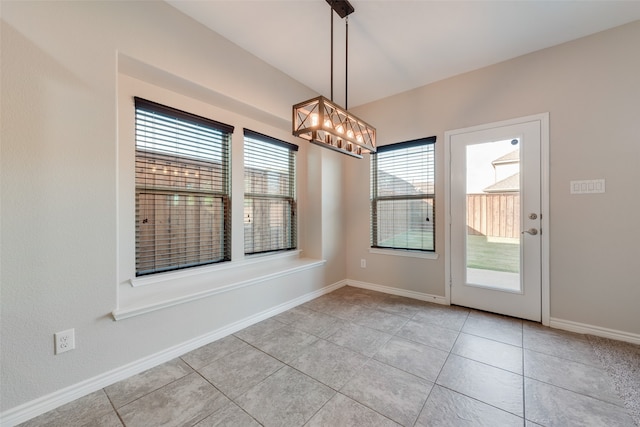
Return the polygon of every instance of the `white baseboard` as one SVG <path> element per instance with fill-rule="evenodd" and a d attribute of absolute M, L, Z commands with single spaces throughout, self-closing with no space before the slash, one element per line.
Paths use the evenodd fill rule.
<path fill-rule="evenodd" d="M 549 324 L 550 327 L 569 331 L 583 334 L 587 334 L 636 344 L 640 345 L 640 335 L 628 332 L 610 329 L 592 325 L 570 321 L 551 317 Z"/>
<path fill-rule="evenodd" d="M 444 296 L 440 296 L 407 290 L 364 282 L 347 279 L 345 284 L 350 286 L 357 287 L 394 295 L 402 296 L 428 302 L 431 302 L 444 305 L 449 305 L 449 304 Z"/>
<path fill-rule="evenodd" d="M 333 291 L 345 285 L 347 281 L 343 280 L 269 309 L 177 345 L 89 379 L 83 381 L 8 410 L 0 414 L 0 427 L 12 427 L 89 394 L 176 358 L 200 347 L 220 339 L 261 321 L 281 313 L 320 296 Z"/>

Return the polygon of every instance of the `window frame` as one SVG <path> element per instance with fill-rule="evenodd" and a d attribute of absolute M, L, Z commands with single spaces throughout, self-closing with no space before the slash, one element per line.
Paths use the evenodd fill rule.
<path fill-rule="evenodd" d="M 231 260 L 231 184 L 230 180 L 231 152 L 231 143 L 234 127 L 220 122 L 138 97 L 133 97 L 134 101 L 135 181 L 135 261 L 134 265 L 135 277 L 142 277 L 209 265 Z M 189 225 L 187 220 L 184 221 L 184 234 L 194 230 L 199 234 L 195 237 L 190 237 L 191 243 L 187 242 L 187 237 L 182 244 L 174 233 L 168 233 L 171 246 L 177 242 L 177 253 L 182 252 L 182 256 L 175 254 L 173 246 L 168 258 L 170 262 L 149 268 L 139 259 L 148 254 L 158 258 L 158 252 L 162 250 L 156 240 L 147 251 L 142 249 L 142 225 L 144 220 L 139 216 L 142 195 L 165 196 L 168 202 L 170 195 L 177 201 L 184 199 L 181 203 L 185 204 L 184 211 L 188 210 L 187 205 L 196 206 L 195 199 L 207 203 L 210 198 L 212 209 L 216 200 L 220 200 L 220 208 L 217 213 L 223 215 L 217 231 L 212 229 L 209 237 L 203 236 L 203 226 L 194 227 Z M 199 143 L 187 146 L 184 142 L 187 138 L 192 138 L 201 128 L 220 133 L 220 144 L 216 148 L 220 150 L 219 177 L 219 189 L 203 189 L 199 174 L 195 181 L 200 188 L 190 187 L 186 184 L 182 186 L 168 183 L 161 185 L 154 182 L 148 185 L 145 180 L 151 172 L 147 169 L 145 162 L 162 162 L 173 167 L 181 163 L 184 169 L 206 167 L 212 169 L 217 165 L 214 160 L 208 161 L 198 156 L 198 151 L 207 145 Z M 173 151 L 146 147 L 138 131 L 139 121 L 143 121 L 144 112 L 158 115 L 163 125 L 174 121 L 176 127 L 194 126 L 194 131 L 186 137 L 181 136 Z M 219 242 L 220 250 L 207 259 L 194 261 L 194 256 L 189 254 L 189 250 L 195 247 L 194 239 L 201 245 L 201 239 L 210 237 L 211 242 Z M 150 125 L 152 136 L 160 139 L 160 125 Z M 188 155 L 176 151 L 186 151 L 190 149 L 194 154 Z M 198 206 L 201 214 L 204 206 L 201 202 Z M 162 144 L 153 142 L 154 146 Z"/>
<path fill-rule="evenodd" d="M 370 221 L 370 252 L 409 254 L 415 254 L 419 257 L 431 258 L 431 255 L 435 255 L 436 245 L 436 223 L 435 160 L 436 136 L 432 136 L 408 141 L 385 145 L 378 147 L 377 152 L 371 154 L 370 170 L 371 174 Z M 422 248 L 412 247 L 408 244 L 403 246 L 395 245 L 381 245 L 378 226 L 379 214 L 379 203 L 392 201 L 424 201 L 430 203 L 431 213 L 429 220 L 432 236 L 432 248 Z M 406 150 L 420 146 L 430 149 L 423 154 L 430 157 L 428 163 L 428 171 L 424 174 L 425 183 L 430 183 L 431 192 L 423 192 L 414 188 L 417 192 L 416 194 L 380 195 L 379 182 L 380 171 L 379 166 L 379 158 L 381 154 L 402 150 Z"/>
<path fill-rule="evenodd" d="M 287 227 L 283 227 L 282 233 L 278 233 L 277 240 L 284 244 L 269 247 L 265 249 L 255 250 L 256 244 L 256 235 L 252 233 L 251 239 L 247 241 L 246 213 L 243 212 L 244 233 L 243 240 L 245 256 L 251 256 L 296 250 L 298 245 L 297 232 L 297 157 L 298 146 L 252 130 L 244 128 L 244 180 L 244 208 L 246 212 L 248 201 L 261 201 L 274 203 L 285 202 L 289 207 L 288 211 L 289 215 L 283 215 L 284 223 Z M 287 194 L 271 191 L 272 183 L 268 178 L 264 191 L 252 192 L 247 191 L 252 184 L 247 182 L 250 167 L 247 163 L 248 158 L 259 153 L 251 153 L 251 149 L 258 148 L 252 146 L 254 142 L 271 145 L 281 149 L 286 149 L 287 159 L 279 159 L 287 161 L 288 171 L 286 178 Z M 248 250 L 248 242 L 253 249 Z M 252 219 L 254 223 L 256 219 L 254 215 Z M 271 242 L 271 236 L 267 239 Z M 280 160 L 274 157 L 274 160 Z"/>

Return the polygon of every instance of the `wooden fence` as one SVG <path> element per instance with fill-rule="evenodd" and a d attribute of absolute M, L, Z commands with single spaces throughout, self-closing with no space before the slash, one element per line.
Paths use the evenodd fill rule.
<path fill-rule="evenodd" d="M 490 237 L 520 238 L 520 200 L 519 193 L 496 193 L 494 194 L 471 194 L 467 195 L 467 216 L 468 234 L 473 235 L 482 235 Z"/>

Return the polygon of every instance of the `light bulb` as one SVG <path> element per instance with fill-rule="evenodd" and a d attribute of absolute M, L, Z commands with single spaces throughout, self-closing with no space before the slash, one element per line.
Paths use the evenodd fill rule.
<path fill-rule="evenodd" d="M 311 125 L 315 127 L 316 126 L 318 125 L 318 115 L 314 113 L 315 114 L 311 114 Z"/>
<path fill-rule="evenodd" d="M 360 134 L 359 133 L 356 137 L 356 141 L 358 141 L 360 143 L 364 142 L 363 141 L 362 135 Z"/>
<path fill-rule="evenodd" d="M 332 123 L 328 118 L 324 123 L 324 127 L 327 128 L 332 128 L 333 126 L 332 127 Z"/>
<path fill-rule="evenodd" d="M 338 125 L 336 129 L 337 132 L 341 134 L 344 133 L 344 129 L 342 125 Z"/>
<path fill-rule="evenodd" d="M 354 134 L 352 130 L 348 130 L 347 132 L 347 136 L 350 138 L 353 138 L 354 136 Z"/>

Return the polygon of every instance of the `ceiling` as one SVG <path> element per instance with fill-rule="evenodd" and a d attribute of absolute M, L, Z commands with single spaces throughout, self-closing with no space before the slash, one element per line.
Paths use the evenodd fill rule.
<path fill-rule="evenodd" d="M 348 100 L 345 99 L 345 20 L 334 14 L 334 100 L 344 106 L 353 107 L 399 93 L 459 74 L 493 64 L 640 19 L 640 1 L 538 1 L 515 0 L 511 1 L 349 0 L 356 11 L 348 17 Z M 325 0 L 165 0 L 171 5 L 320 94 L 330 97 L 331 79 L 330 75 L 331 9 Z"/>

